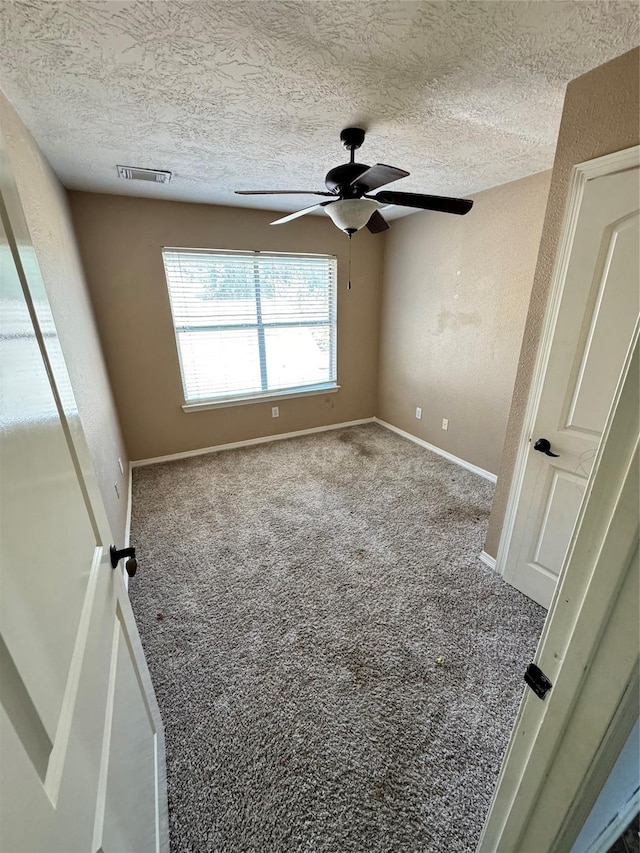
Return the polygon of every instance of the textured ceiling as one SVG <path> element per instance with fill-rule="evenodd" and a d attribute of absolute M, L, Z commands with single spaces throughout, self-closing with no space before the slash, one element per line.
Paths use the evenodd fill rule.
<path fill-rule="evenodd" d="M 0 86 L 15 105 L 64 184 L 69 188 L 256 207 L 287 211 L 313 203 L 306 197 L 245 199 L 232 195 L 234 189 L 321 189 L 328 169 L 348 159 L 337 138 L 342 127 L 357 123 L 369 131 L 358 161 L 388 163 L 409 170 L 412 176 L 394 185 L 396 189 L 454 195 L 471 193 L 551 167 L 566 82 L 639 43 L 637 2 L 572 2 L 473 2 L 466 0 L 439 2 L 383 2 L 334 0 L 201 2 L 194 0 L 127 2 L 1 0 Z M 172 170 L 174 179 L 167 186 L 120 180 L 114 171 L 117 163 Z"/>

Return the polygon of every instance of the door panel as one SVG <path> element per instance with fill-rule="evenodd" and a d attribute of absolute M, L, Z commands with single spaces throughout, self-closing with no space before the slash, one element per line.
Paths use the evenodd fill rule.
<path fill-rule="evenodd" d="M 0 135 L 0 462 L 3 471 L 0 480 L 0 734 L 0 849 L 17 853 L 96 853 L 97 829 L 109 828 L 113 850 L 168 852 L 163 735 L 159 712 L 120 571 L 111 568 L 108 547 L 112 539 L 38 265 Z"/>
<path fill-rule="evenodd" d="M 543 519 L 538 531 L 538 538 L 533 559 L 535 563 L 557 578 L 561 569 L 561 557 L 566 552 L 572 527 L 584 493 L 584 479 L 560 469 L 550 468 L 551 484 L 543 490 L 546 494 L 547 502 L 544 508 Z"/>
<path fill-rule="evenodd" d="M 6 238 L 0 225 L 0 296 L 3 311 L 0 321 L 0 354 L 3 420 L 0 460 L 2 475 L 0 482 L 0 533 L 2 560 L 0 564 L 0 631 L 50 739 L 54 738 L 62 707 L 80 615 L 87 592 L 87 581 L 97 545 L 95 533 L 85 503 L 51 387 Z M 56 572 L 41 572 L 41 568 L 49 563 L 54 553 L 60 565 Z"/>
<path fill-rule="evenodd" d="M 504 579 L 547 608 L 552 599 L 594 459 L 639 316 L 640 198 L 640 169 L 633 168 L 589 180 L 584 189 L 571 246 L 559 306 L 532 431 L 528 437 L 530 448 L 525 466 L 513 528 L 506 552 L 503 571 Z M 557 459 L 534 451 L 534 444 L 538 438 L 547 438 Z"/>
<path fill-rule="evenodd" d="M 107 701 L 107 686 L 104 673 L 108 673 L 110 654 L 109 632 L 113 623 L 112 579 L 105 569 L 97 574 L 92 616 L 86 641 L 84 659 L 77 685 L 68 725 L 58 731 L 44 781 L 25 752 L 24 744 L 5 712 L 7 698 L 4 684 L 1 696 L 0 740 L 2 759 L 0 766 L 0 849 L 17 853 L 72 853 L 92 850 L 91 843 L 98 790 L 100 755 Z"/>
<path fill-rule="evenodd" d="M 145 779 L 155 776 L 156 756 L 156 734 L 154 722 L 139 683 L 132 651 L 127 642 L 126 630 L 119 615 L 114 639 L 116 671 L 111 744 L 107 779 L 103 836 L 100 842 L 105 853 L 128 853 L 131 849 L 139 853 L 152 853 L 156 848 L 155 828 L 156 822 L 155 792 L 144 785 Z"/>
<path fill-rule="evenodd" d="M 586 341 L 579 344 L 580 365 L 575 385 L 568 387 L 572 391 L 568 417 L 564 427 L 600 436 L 603 430 L 611 401 L 602 389 L 615 388 L 633 332 L 637 313 L 637 299 L 631 288 L 626 289 L 615 285 L 626 277 L 631 281 L 640 282 L 638 243 L 638 212 L 615 224 L 604 238 L 606 245 L 606 259 L 603 272 L 598 283 L 596 302 L 591 318 Z"/>

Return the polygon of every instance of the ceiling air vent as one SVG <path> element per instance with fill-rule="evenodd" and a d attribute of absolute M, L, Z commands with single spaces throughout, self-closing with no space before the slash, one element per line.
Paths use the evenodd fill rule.
<path fill-rule="evenodd" d="M 167 183 L 170 181 L 172 172 L 168 171 L 158 170 L 118 165 L 117 172 L 119 177 L 128 180 L 140 180 L 161 183 Z"/>

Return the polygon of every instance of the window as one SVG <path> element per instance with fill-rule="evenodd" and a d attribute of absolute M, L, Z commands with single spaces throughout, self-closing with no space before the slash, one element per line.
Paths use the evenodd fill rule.
<path fill-rule="evenodd" d="M 332 256 L 177 249 L 165 248 L 163 257 L 172 311 L 186 404 L 221 403 L 273 395 L 336 388 L 336 260 Z"/>

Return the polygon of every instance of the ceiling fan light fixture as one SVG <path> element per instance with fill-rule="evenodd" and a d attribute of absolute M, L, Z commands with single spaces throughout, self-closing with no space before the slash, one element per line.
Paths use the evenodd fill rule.
<path fill-rule="evenodd" d="M 348 234 L 352 234 L 364 227 L 379 206 L 377 201 L 370 199 L 345 199 L 330 203 L 325 206 L 325 210 L 337 227 Z"/>

